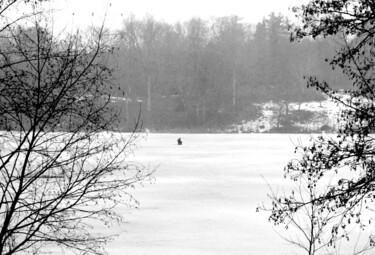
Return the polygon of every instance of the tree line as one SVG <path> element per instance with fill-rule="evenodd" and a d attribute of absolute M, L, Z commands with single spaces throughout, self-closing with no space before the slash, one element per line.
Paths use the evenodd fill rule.
<path fill-rule="evenodd" d="M 256 118 L 260 113 L 258 104 L 273 100 L 280 105 L 280 110 L 286 119 L 289 115 L 288 106 L 289 102 L 302 102 L 325 99 L 321 94 L 306 88 L 305 74 L 313 74 L 336 85 L 344 88 L 349 86 L 348 80 L 338 71 L 332 70 L 324 59 L 333 55 L 337 46 L 335 37 L 331 36 L 328 40 L 313 40 L 308 38 L 299 43 L 291 43 L 289 27 L 292 25 L 289 19 L 279 14 L 272 13 L 256 25 L 245 23 L 237 16 L 220 17 L 208 21 L 200 18 L 193 18 L 183 23 L 170 24 L 155 20 L 151 15 L 141 19 L 131 16 L 123 20 L 122 28 L 116 32 L 113 42 L 115 55 L 110 64 L 116 66 L 117 70 L 118 87 L 122 88 L 122 97 L 126 98 L 122 110 L 124 119 L 131 119 L 141 111 L 145 128 L 156 130 L 189 130 L 213 128 L 221 128 L 233 123 Z"/>

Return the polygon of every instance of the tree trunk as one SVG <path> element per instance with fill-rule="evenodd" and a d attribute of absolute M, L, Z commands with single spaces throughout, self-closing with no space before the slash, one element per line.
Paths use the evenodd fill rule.
<path fill-rule="evenodd" d="M 198 127 L 200 122 L 199 113 L 199 104 L 197 104 L 196 107 L 196 123 Z"/>
<path fill-rule="evenodd" d="M 202 107 L 202 124 L 204 125 L 206 121 L 206 102 L 207 101 L 203 100 Z"/>
<path fill-rule="evenodd" d="M 131 92 L 131 89 L 129 85 L 128 87 L 128 93 L 124 96 L 126 96 L 125 103 L 126 101 L 126 121 L 128 122 L 130 119 L 130 115 L 129 104 Z"/>
<path fill-rule="evenodd" d="M 236 74 L 237 73 L 233 72 L 232 88 L 232 101 L 234 109 L 236 110 L 236 102 L 237 104 L 236 99 Z"/>
<path fill-rule="evenodd" d="M 279 110 L 277 120 L 277 128 L 279 128 L 281 123 L 282 115 L 283 114 L 282 103 L 278 104 L 279 106 Z"/>
<path fill-rule="evenodd" d="M 150 113 L 151 109 L 151 81 L 150 76 L 146 77 L 148 78 L 147 80 L 148 90 L 148 94 L 147 105 L 147 109 Z"/>
<path fill-rule="evenodd" d="M 289 102 L 287 101 L 285 101 L 285 109 L 286 107 L 285 112 L 286 117 L 287 117 L 289 113 L 289 109 L 288 105 L 289 107 Z"/>
<path fill-rule="evenodd" d="M 129 101 L 128 100 L 130 99 L 126 98 L 125 100 L 126 108 L 126 116 L 125 117 L 127 122 L 128 122 L 130 117 L 129 114 Z"/>

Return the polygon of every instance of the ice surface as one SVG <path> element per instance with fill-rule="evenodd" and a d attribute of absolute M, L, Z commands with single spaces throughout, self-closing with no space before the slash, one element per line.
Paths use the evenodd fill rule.
<path fill-rule="evenodd" d="M 306 254 L 306 252 L 291 245 L 279 236 L 295 237 L 296 233 L 291 228 L 287 231 L 281 226 L 276 227 L 268 221 L 268 212 L 256 212 L 256 207 L 263 202 L 270 204 L 266 194 L 270 192 L 267 183 L 275 190 L 289 189 L 293 183 L 283 178 L 283 168 L 289 160 L 298 157 L 294 152 L 295 144 L 308 144 L 309 135 L 271 134 L 148 134 L 147 138 L 139 140 L 139 149 L 127 160 L 140 162 L 151 167 L 159 166 L 154 175 L 155 181 L 128 191 L 140 202 L 140 210 L 130 209 L 124 206 L 116 210 L 126 218 L 126 223 L 109 228 L 102 225 L 95 225 L 92 231 L 110 235 L 119 234 L 106 248 L 109 255 L 277 255 Z M 351 245 L 345 242 L 339 243 L 337 252 L 332 254 L 348 255 L 360 250 L 362 243 L 367 241 L 368 232 L 363 233 L 358 239 L 353 239 Z M 52 254 L 67 254 L 58 249 L 51 249 Z M 177 142 L 178 137 L 182 137 L 183 145 L 178 147 Z M 375 254 L 371 251 L 363 254 Z"/>
<path fill-rule="evenodd" d="M 153 184 L 147 184 L 130 192 L 141 202 L 140 210 L 118 209 L 125 216 L 127 223 L 113 229 L 101 229 L 105 233 L 123 232 L 107 247 L 110 255 L 247 255 L 263 255 L 304 254 L 302 251 L 292 246 L 282 239 L 276 231 L 286 234 L 281 226 L 277 228 L 267 221 L 268 214 L 264 212 L 256 213 L 256 206 L 263 202 L 269 202 L 266 197 L 269 191 L 262 175 L 272 187 L 287 188 L 290 183 L 283 178 L 283 168 L 290 159 L 297 157 L 294 153 L 294 147 L 298 140 L 308 141 L 308 135 L 252 134 L 149 134 L 146 140 L 142 141 L 134 157 L 128 159 L 139 161 L 146 165 L 154 166 L 159 165 Z M 183 143 L 182 147 L 177 145 L 177 137 L 182 137 Z"/>
<path fill-rule="evenodd" d="M 149 134 L 146 140 L 141 142 L 141 147 L 135 154 L 134 159 L 151 166 L 159 165 L 154 183 L 139 187 L 131 193 L 141 202 L 140 209 L 129 212 L 126 208 L 122 209 L 128 223 L 121 226 L 120 231 L 125 231 L 108 246 L 109 254 L 149 255 L 182 255 L 186 254 L 203 255 L 210 254 L 214 255 L 227 254 L 235 255 L 248 254 L 290 254 L 292 248 L 281 239 L 275 231 L 273 225 L 267 221 L 267 212 L 255 213 L 258 204 L 265 202 L 268 188 L 261 175 L 272 185 L 283 185 L 283 167 L 294 155 L 294 146 L 291 140 L 297 141 L 300 135 L 256 134 Z M 177 146 L 177 137 L 182 137 L 183 145 Z"/>

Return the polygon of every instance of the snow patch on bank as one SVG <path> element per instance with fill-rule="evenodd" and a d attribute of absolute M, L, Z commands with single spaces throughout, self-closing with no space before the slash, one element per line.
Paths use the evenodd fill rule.
<path fill-rule="evenodd" d="M 307 102 L 301 103 L 293 102 L 289 104 L 289 114 L 292 114 L 298 111 L 312 112 L 312 117 L 307 121 L 299 122 L 295 122 L 294 126 L 298 127 L 307 132 L 312 131 L 323 130 L 325 126 L 331 130 L 337 130 L 338 126 L 338 116 L 344 106 L 340 105 L 338 102 L 328 98 L 327 100 L 318 102 L 318 101 Z M 233 126 L 229 131 L 236 132 L 243 132 L 248 133 L 252 132 L 259 133 L 266 132 L 277 126 L 277 117 L 282 106 L 281 104 L 270 101 L 270 102 L 256 105 L 261 108 L 261 116 L 254 120 L 242 120 L 241 124 Z M 283 109 L 284 113 L 285 109 Z"/>

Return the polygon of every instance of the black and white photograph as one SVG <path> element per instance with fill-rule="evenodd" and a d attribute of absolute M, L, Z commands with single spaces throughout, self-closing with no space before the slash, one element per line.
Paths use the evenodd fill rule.
<path fill-rule="evenodd" d="M 371 255 L 375 255 L 375 0 L 137 0 L 0 0 L 0 255 Z"/>

